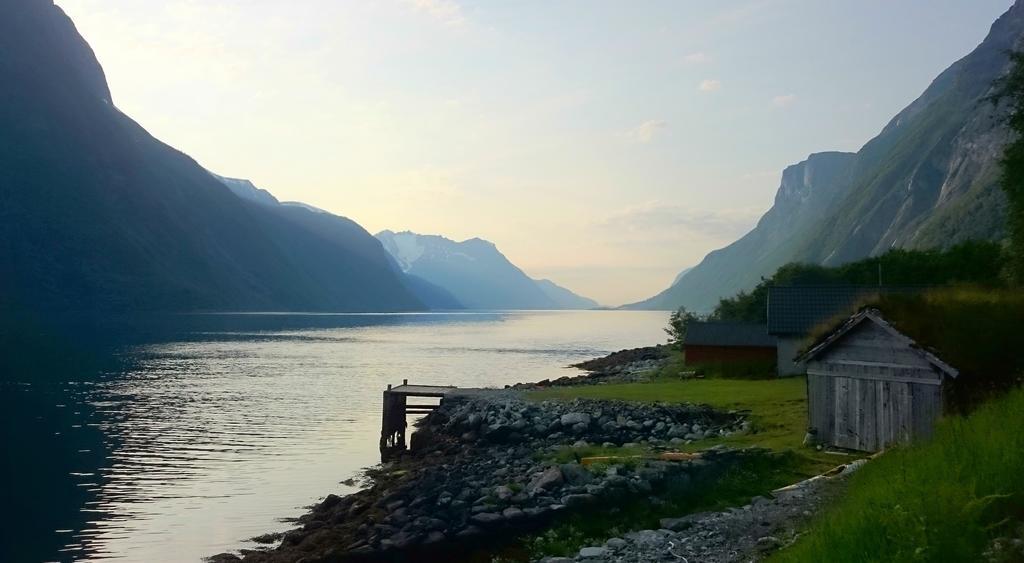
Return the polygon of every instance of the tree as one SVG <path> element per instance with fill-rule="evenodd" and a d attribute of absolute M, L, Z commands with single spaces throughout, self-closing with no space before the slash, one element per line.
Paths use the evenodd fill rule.
<path fill-rule="evenodd" d="M 700 320 L 700 318 L 697 314 L 687 311 L 685 307 L 680 307 L 679 309 L 671 313 L 668 327 L 664 329 L 669 336 L 668 344 L 681 347 L 684 344 L 689 323 Z"/>
<path fill-rule="evenodd" d="M 1010 244 L 1008 269 L 1011 279 L 1017 283 L 1024 282 L 1024 52 L 1013 52 L 1009 54 L 1011 65 L 1010 72 L 999 81 L 992 101 L 997 104 L 1004 100 L 1008 100 L 1009 106 L 1008 126 L 1015 135 L 1014 140 L 1004 149 L 1000 182 L 1008 200 L 1007 223 Z"/>

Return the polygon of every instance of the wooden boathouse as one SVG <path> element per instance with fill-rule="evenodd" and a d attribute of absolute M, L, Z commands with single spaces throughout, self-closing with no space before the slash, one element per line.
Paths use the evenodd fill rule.
<path fill-rule="evenodd" d="M 944 362 L 886 321 L 878 310 L 866 309 L 852 316 L 799 358 L 807 363 L 808 413 L 810 432 L 820 444 L 855 450 L 874 452 L 893 444 L 931 435 L 934 423 L 943 412 L 945 392 L 950 381 L 959 375 L 958 370 Z"/>

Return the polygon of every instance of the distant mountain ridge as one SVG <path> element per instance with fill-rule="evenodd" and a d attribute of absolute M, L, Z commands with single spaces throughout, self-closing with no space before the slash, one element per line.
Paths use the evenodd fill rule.
<path fill-rule="evenodd" d="M 1004 74 L 1009 64 L 1007 52 L 1020 48 L 1024 34 L 1024 0 L 1019 0 L 994 23 L 988 35 L 976 49 L 941 73 L 919 98 L 898 114 L 857 153 L 816 153 L 785 170 L 773 205 L 752 231 L 727 247 L 709 253 L 704 260 L 666 290 L 648 300 L 625 306 L 631 309 L 674 309 L 682 305 L 694 311 L 710 311 L 719 299 L 748 289 L 786 263 L 798 261 L 832 266 L 883 253 L 891 248 L 944 248 L 968 239 L 1000 240 L 1005 236 L 1003 225 L 1005 199 L 997 183 L 1001 152 L 1010 137 L 1005 124 L 1005 109 L 988 103 L 994 81 Z"/>
<path fill-rule="evenodd" d="M 254 199 L 241 198 L 183 153 L 160 142 L 115 107 L 100 64 L 69 18 L 50 0 L 6 0 L 0 3 L 0 264 L 0 309 L 29 315 L 74 312 L 230 310 L 349 311 L 401 311 L 426 309 L 376 239 L 351 220 L 290 205 L 273 205 L 269 193 Z"/>
<path fill-rule="evenodd" d="M 258 187 L 249 180 L 227 177 L 210 172 L 211 176 L 226 186 L 241 199 L 258 205 L 262 209 L 306 225 L 312 232 L 324 237 L 340 237 L 341 241 L 352 235 L 350 226 L 355 224 L 345 218 L 302 202 L 279 201 L 271 192 Z M 450 292 L 420 277 L 406 273 L 387 251 L 383 251 L 390 268 L 400 279 L 402 285 L 429 309 L 440 310 L 455 310 L 465 308 Z"/>
<path fill-rule="evenodd" d="M 513 264 L 491 242 L 477 238 L 457 242 L 438 235 L 421 235 L 407 231 L 398 233 L 386 229 L 376 235 L 403 271 L 445 289 L 466 307 L 474 309 L 588 309 L 598 306 L 595 301 L 580 296 L 548 280 L 534 280 Z"/>

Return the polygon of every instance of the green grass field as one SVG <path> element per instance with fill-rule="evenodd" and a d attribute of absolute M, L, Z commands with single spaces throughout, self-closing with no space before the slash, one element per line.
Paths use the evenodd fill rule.
<path fill-rule="evenodd" d="M 1024 518 L 1024 390 L 1018 390 L 983 406 L 968 417 L 949 417 L 940 422 L 932 441 L 891 451 L 868 464 L 852 478 L 848 493 L 818 520 L 795 546 L 779 553 L 772 561 L 788 563 L 887 561 L 972 562 L 984 560 L 982 553 L 993 537 L 1016 533 Z M 995 561 L 1019 561 L 1019 554 L 995 557 Z"/>

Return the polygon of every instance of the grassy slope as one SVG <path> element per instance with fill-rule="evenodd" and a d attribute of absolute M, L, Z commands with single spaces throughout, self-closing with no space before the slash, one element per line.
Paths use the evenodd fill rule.
<path fill-rule="evenodd" d="M 1024 520 L 1024 397 L 1023 389 L 983 406 L 967 418 L 953 417 L 941 421 L 933 441 L 902 449 L 893 450 L 869 464 L 853 478 L 848 494 L 818 521 L 794 547 L 778 554 L 775 560 L 788 563 L 828 561 L 835 563 L 870 561 L 916 561 L 971 562 L 981 560 L 980 555 L 992 537 L 1007 533 L 1009 528 Z"/>

